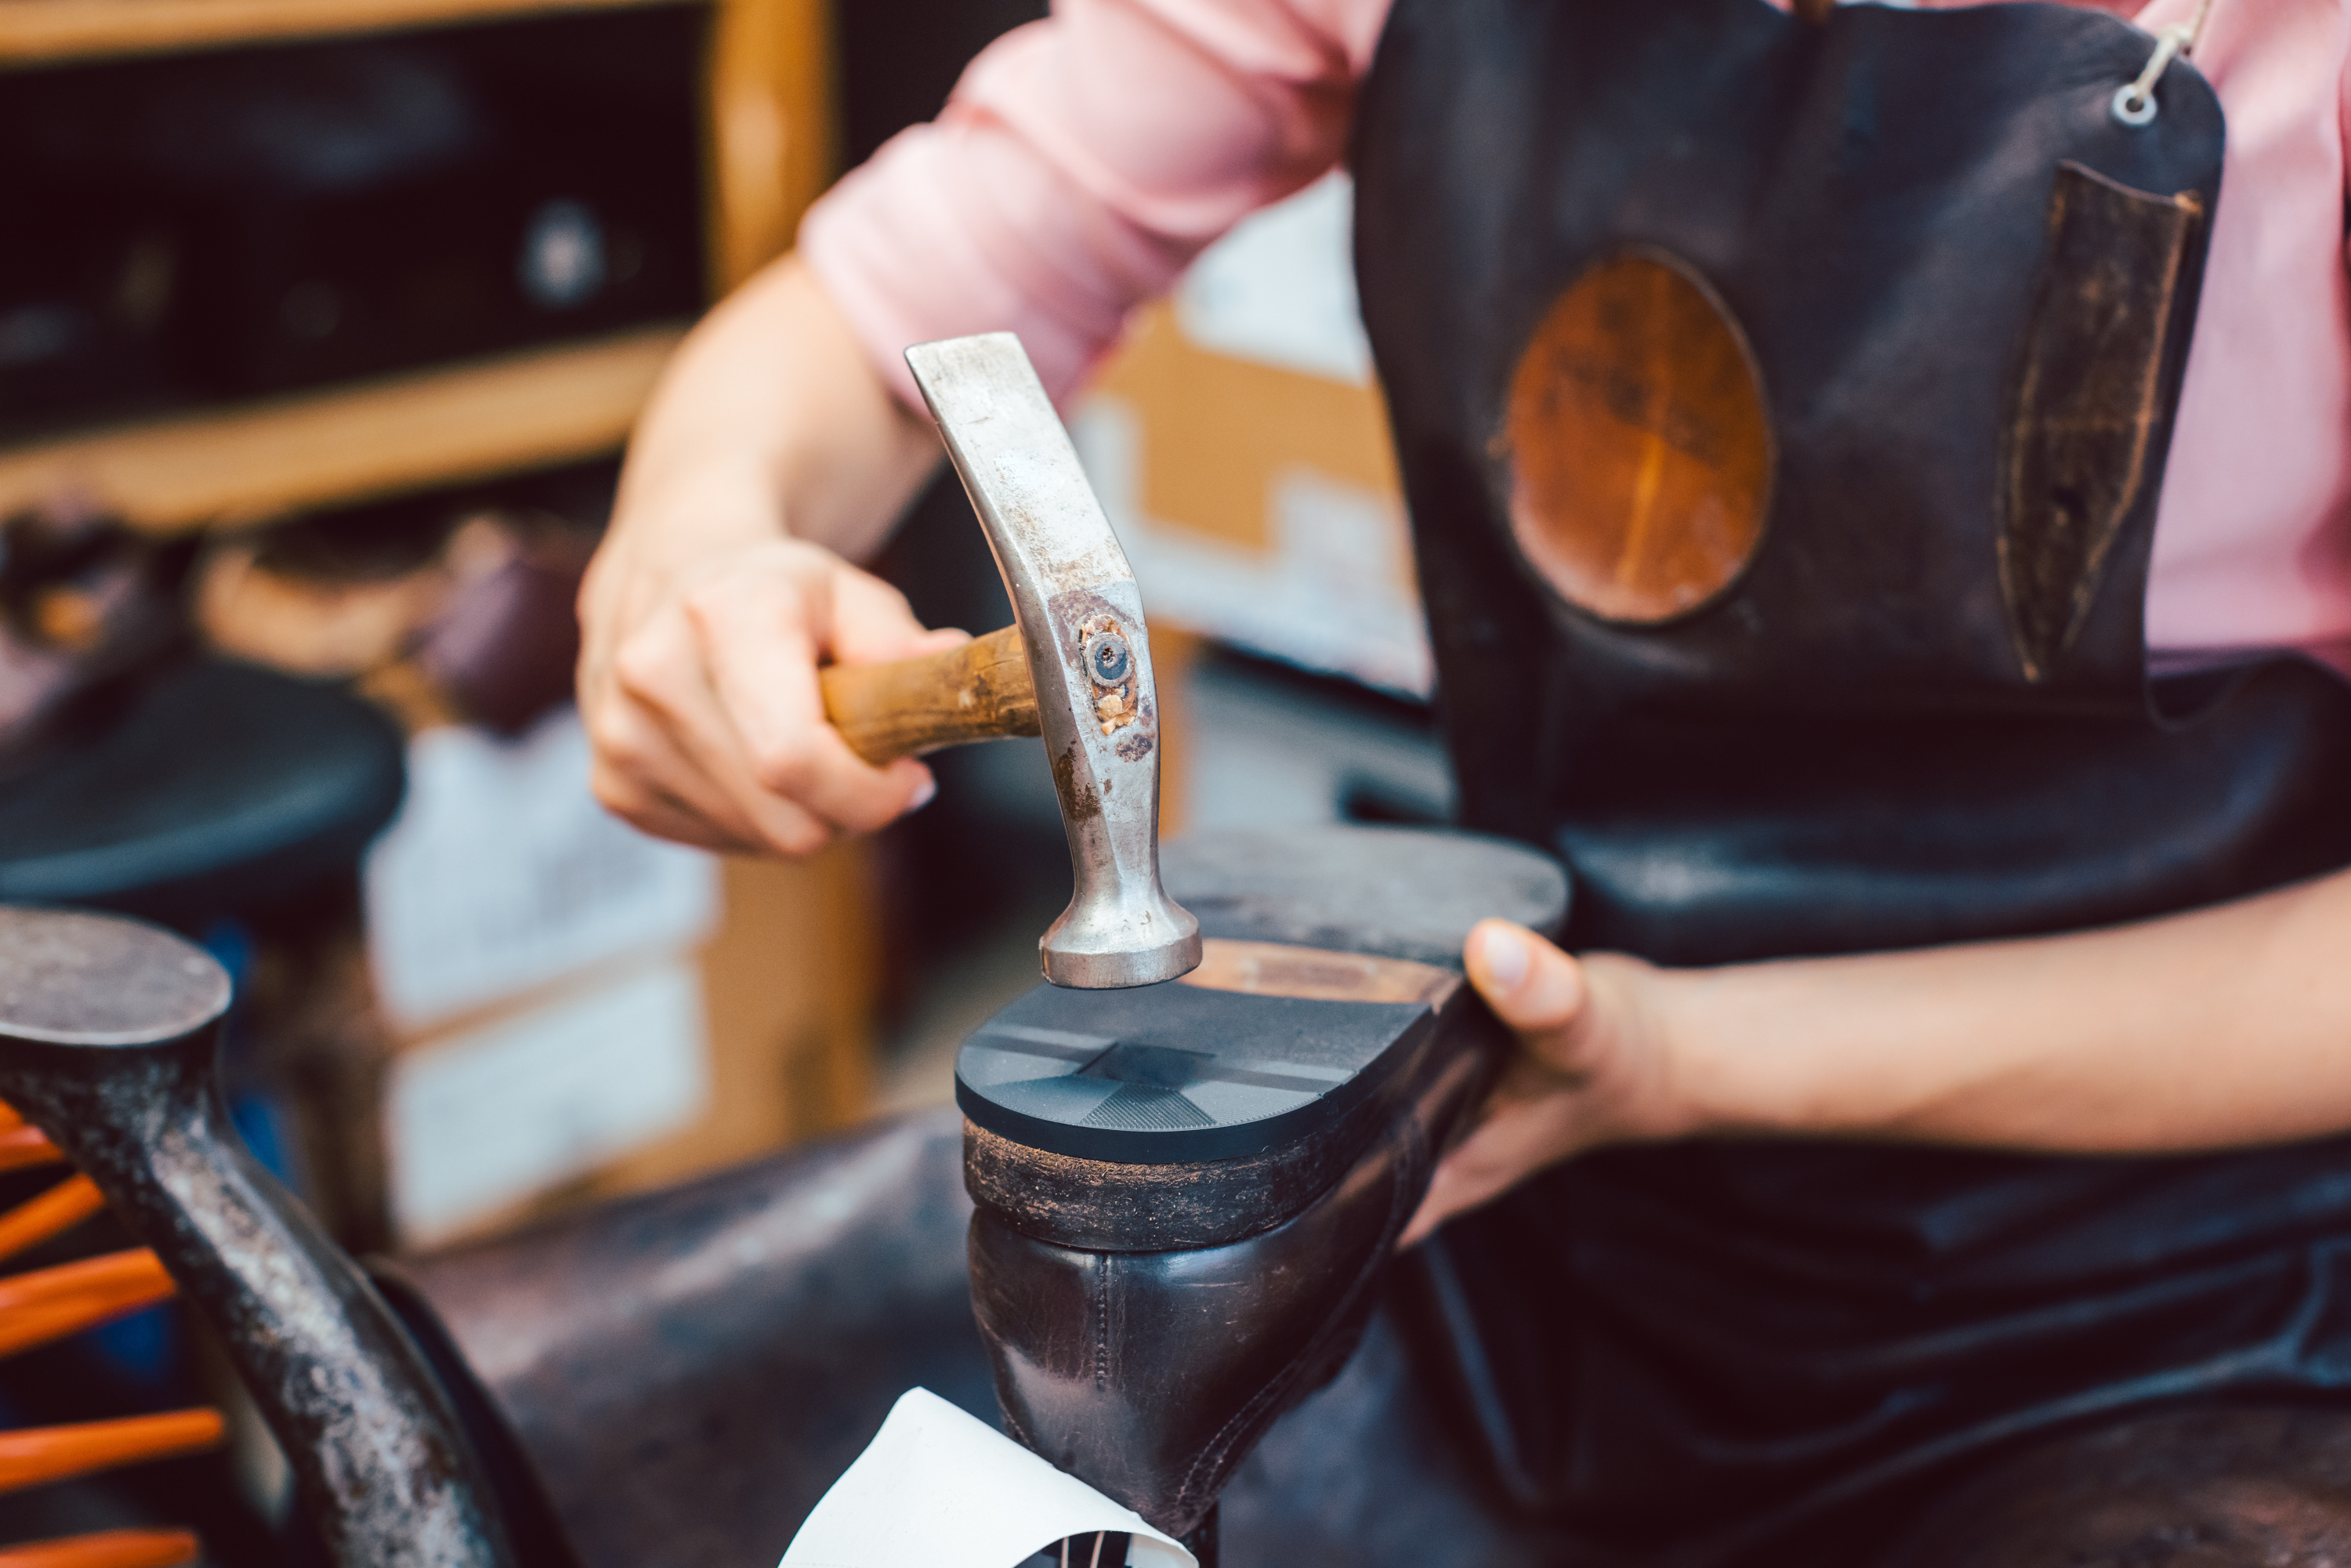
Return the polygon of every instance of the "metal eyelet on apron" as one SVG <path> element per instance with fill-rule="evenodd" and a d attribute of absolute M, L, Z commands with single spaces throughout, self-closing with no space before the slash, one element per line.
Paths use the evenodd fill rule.
<path fill-rule="evenodd" d="M 2211 8 L 2212 0 L 2203 0 L 2191 21 L 2168 27 L 2158 36 L 2157 47 L 2147 66 L 2136 79 L 2117 89 L 2110 103 L 2110 114 L 2116 122 L 2127 128 L 2141 128 L 2154 121 L 2158 111 L 2154 88 L 2173 59 L 2188 54 L 2194 47 Z"/>

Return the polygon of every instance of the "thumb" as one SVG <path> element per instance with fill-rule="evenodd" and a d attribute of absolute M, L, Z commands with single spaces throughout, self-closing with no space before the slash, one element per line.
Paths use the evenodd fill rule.
<path fill-rule="evenodd" d="M 1472 984 L 1519 1040 L 1520 1051 L 1504 1069 L 1466 1138 L 1439 1161 L 1421 1206 L 1398 1242 L 1411 1247 L 1456 1214 L 1475 1208 L 1563 1153 L 1555 1146 L 1556 1118 L 1541 1113 L 1573 1078 L 1568 1032 L 1583 1012 L 1589 992 L 1581 964 L 1525 927 L 1491 918 L 1475 926 L 1465 943 L 1465 966 Z"/>
<path fill-rule="evenodd" d="M 1541 1054 L 1537 1040 L 1569 1028 L 1583 1012 L 1590 991 L 1579 961 L 1526 928 L 1497 918 L 1479 922 L 1465 943 L 1465 962 L 1469 979 L 1499 1019 Z"/>
<path fill-rule="evenodd" d="M 835 659 L 844 664 L 887 662 L 937 652 L 970 641 L 968 634 L 955 629 L 925 630 L 905 600 L 893 587 L 851 567 L 838 574 L 832 585 L 829 647 Z"/>

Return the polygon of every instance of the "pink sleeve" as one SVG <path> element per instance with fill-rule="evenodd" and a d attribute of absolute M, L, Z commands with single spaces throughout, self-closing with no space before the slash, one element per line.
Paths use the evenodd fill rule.
<path fill-rule="evenodd" d="M 800 229 L 799 253 L 832 295 L 900 397 L 922 407 L 900 355 L 906 344 L 982 330 L 1019 332 L 1050 392 L 1064 396 L 1115 339 L 1130 308 L 1165 288 L 1198 252 L 1249 212 L 1304 186 L 1333 164 L 1345 141 L 1354 89 L 1384 18 L 1384 0 L 1061 0 L 1050 17 L 1007 34 L 970 65 L 939 120 L 898 135 L 812 207 Z"/>

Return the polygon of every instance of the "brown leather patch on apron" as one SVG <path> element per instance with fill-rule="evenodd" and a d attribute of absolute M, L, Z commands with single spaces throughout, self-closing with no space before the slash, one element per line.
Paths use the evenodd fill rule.
<path fill-rule="evenodd" d="M 2107 556 L 2128 515 L 2148 494 L 2156 437 L 2167 414 L 2162 376 L 2179 312 L 2182 267 L 2205 214 L 2193 193 L 2166 197 L 2137 191 L 2071 162 L 2060 164 L 2048 211 L 2046 255 L 2006 434 L 1999 536 L 2000 580 L 2016 651 L 2028 680 L 2043 681 L 2073 643 L 2087 616 Z"/>
<path fill-rule="evenodd" d="M 1700 607 L 1729 586 L 1761 544 L 1774 476 L 1775 450 L 1759 369 L 1747 340 L 1715 291 L 1682 262 L 1652 250 L 1626 250 L 1603 258 L 1581 274 L 1549 308 L 1516 365 L 1497 454 L 1510 465 L 1512 531 L 1524 556 L 1567 601 L 1610 622 L 1661 622 Z"/>

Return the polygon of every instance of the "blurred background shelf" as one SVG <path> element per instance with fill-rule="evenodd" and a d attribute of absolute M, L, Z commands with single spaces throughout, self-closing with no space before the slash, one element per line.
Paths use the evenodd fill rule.
<path fill-rule="evenodd" d="M 598 12 L 687 6 L 709 10 L 714 16 L 704 88 L 707 128 L 705 193 L 710 226 L 713 294 L 722 293 L 788 246 L 799 214 L 829 182 L 840 161 L 832 16 L 826 0 L 0 0 L 0 71 L 140 56 Z"/>
<path fill-rule="evenodd" d="M 195 405 L 158 416 L 99 422 L 0 443 L 0 514 L 61 498 L 117 513 L 142 530 L 176 531 L 476 481 L 616 452 L 683 325 L 660 325 L 270 398 Z M 839 156 L 831 19 L 826 0 L 0 0 L 0 94 L 60 70 L 225 50 L 274 50 L 346 38 L 633 12 L 700 13 L 703 42 L 694 89 L 700 157 L 698 200 L 703 295 L 715 300 L 788 247 L 800 214 L 832 176 Z"/>
<path fill-rule="evenodd" d="M 541 350 L 241 406 L 197 412 L 0 450 L 0 516 L 61 495 L 93 497 L 141 530 L 166 534 L 214 524 L 249 523 L 299 509 L 340 505 L 589 457 L 618 448 L 684 328 L 664 325 L 595 341 Z"/>
<path fill-rule="evenodd" d="M 411 728 L 409 805 L 434 804 L 433 759 L 458 768 L 457 828 L 521 821 L 426 882 L 443 902 L 413 918 L 517 939 L 459 1018 L 402 1014 L 387 991 L 378 855 L 278 912 L 209 912 L 196 925 L 251 952 L 253 1102 L 288 1134 L 287 1176 L 353 1246 L 484 1227 L 751 1157 L 865 1115 L 881 966 L 867 852 L 847 845 L 810 864 L 706 862 L 643 841 L 596 807 L 567 704 L 579 569 L 608 507 L 619 452 L 689 319 L 789 246 L 801 213 L 837 171 L 841 137 L 832 8 L 827 0 L 0 0 L 0 206 L 20 216 L 0 278 L 0 526 L 30 529 L 124 526 L 146 539 L 105 547 L 155 577 L 154 602 L 191 617 L 193 645 L 369 695 Z M 521 1073 L 479 1101 L 527 1157 L 486 1171 L 469 1150 L 401 1142 L 395 1103 L 481 1088 L 483 1071 Z M 528 670 L 524 706 L 501 717 L 461 697 L 434 648 L 474 670 Z M 699 889 L 664 926 L 637 908 L 663 869 Z M 593 1083 L 562 1067 L 598 1041 L 619 1054 Z M 547 958 L 557 927 L 585 929 L 584 946 Z M 49 595 L 68 607 L 94 602 L 76 579 Z M 78 382 L 50 373 L 65 352 L 92 371 Z M 647 1082 L 666 1071 L 670 1098 L 649 1113 Z"/>
<path fill-rule="evenodd" d="M 0 817 L 15 812 L 0 850 L 56 852 L 68 833 L 45 802 L 88 808 L 87 837 L 119 849 L 154 807 L 206 801 L 207 778 L 237 774 L 224 809 L 270 819 L 257 790 L 304 784 L 266 744 L 317 740 L 329 709 L 375 742 L 375 810 L 402 812 L 363 852 L 364 821 L 310 869 L 276 863 L 146 912 L 207 943 L 238 978 L 227 1086 L 245 1140 L 354 1251 L 438 1242 L 748 1160 L 868 1116 L 891 962 L 872 845 L 845 843 L 806 863 L 710 857 L 643 839 L 596 803 L 570 689 L 580 570 L 609 511 L 622 446 L 688 319 L 789 247 L 801 214 L 840 167 L 841 96 L 831 0 L 0 0 Z M 0 1542 L 145 1524 L 195 1527 L 214 1568 L 319 1561 L 268 1438 L 238 1416 L 235 1448 L 0 1498 Z M 203 1339 L 166 1306 L 0 1373 L 4 1424 L 132 1414 L 235 1397 Z M 883 71 L 957 33 L 954 1 L 887 21 Z M 930 113 L 961 57 L 943 55 L 898 121 Z M 181 697 L 191 680 L 252 696 L 233 715 Z M 144 897 L 93 885 L 56 894 L 68 903 Z M 102 1219 L 72 1245 L 108 1246 Z"/>
<path fill-rule="evenodd" d="M 524 16 L 687 3 L 691 0 L 0 0 L 0 63 L 49 62 L 507 18 Z"/>

